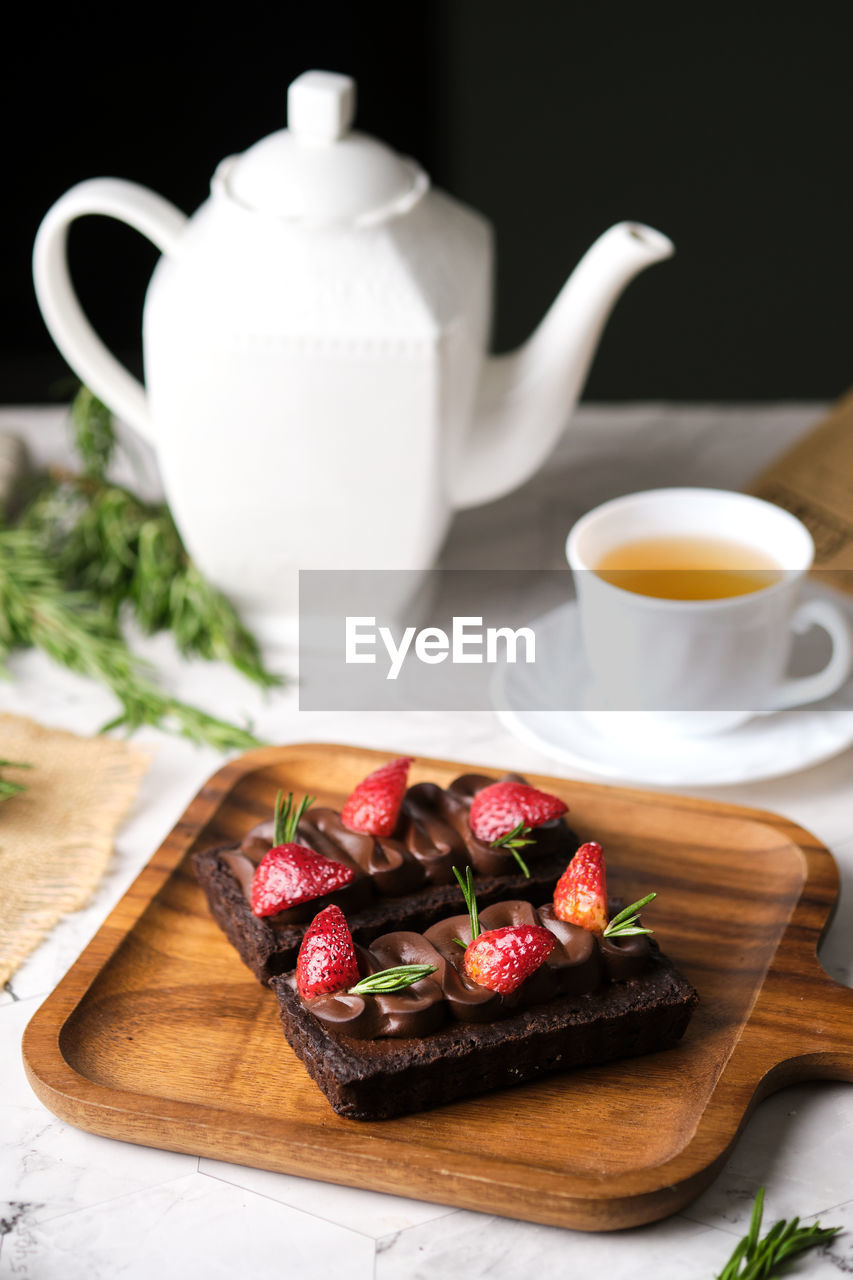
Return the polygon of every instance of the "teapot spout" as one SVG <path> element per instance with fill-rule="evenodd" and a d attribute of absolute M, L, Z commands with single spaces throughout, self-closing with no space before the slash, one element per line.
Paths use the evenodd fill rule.
<path fill-rule="evenodd" d="M 454 467 L 454 505 L 460 508 L 486 503 L 516 488 L 534 474 L 558 441 L 583 387 L 601 332 L 620 293 L 641 270 L 674 254 L 674 245 L 664 234 L 642 224 L 623 222 L 610 227 L 587 251 L 531 337 L 516 351 L 486 360 L 478 392 L 472 426 Z"/>

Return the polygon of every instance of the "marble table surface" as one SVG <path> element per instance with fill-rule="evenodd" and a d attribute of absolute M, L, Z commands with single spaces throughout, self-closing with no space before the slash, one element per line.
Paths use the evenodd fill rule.
<path fill-rule="evenodd" d="M 840 1082 L 788 1088 L 759 1105 L 714 1184 L 682 1213 L 655 1225 L 613 1234 L 591 1234 L 552 1228 L 126 1144 L 78 1131 L 52 1116 L 30 1092 L 20 1063 L 22 1030 L 223 756 L 148 729 L 134 739 L 153 756 L 132 811 L 120 830 L 111 866 L 89 905 L 61 922 L 0 994 L 0 1276 L 72 1280 L 195 1276 L 318 1277 L 332 1273 L 356 1280 L 458 1276 L 503 1280 L 534 1272 L 544 1277 L 567 1277 L 586 1267 L 613 1280 L 654 1275 L 657 1280 L 711 1280 L 743 1233 L 757 1188 L 766 1187 L 765 1223 L 793 1215 L 846 1229 L 829 1251 L 804 1258 L 791 1272 L 823 1278 L 853 1272 L 853 1089 Z M 442 559 L 449 566 L 560 567 L 566 529 L 582 511 L 610 496 L 634 489 L 681 483 L 737 487 L 820 417 L 819 405 L 689 406 L 582 406 L 548 466 L 516 495 L 458 517 Z M 170 689 L 225 716 L 251 716 L 261 737 L 277 742 L 336 741 L 566 776 L 566 770 L 511 736 L 492 713 L 300 713 L 294 686 L 262 696 L 226 667 L 180 662 L 163 636 L 139 644 Z M 853 986 L 853 751 L 791 777 L 692 793 L 777 810 L 810 829 L 831 848 L 841 868 L 843 899 L 820 956 L 831 976 Z M 35 652 L 15 656 L 8 681 L 0 683 L 0 708 L 84 734 L 95 732 L 114 712 L 110 695 L 87 680 L 65 672 Z M 62 410 L 11 408 L 0 411 L 0 429 L 22 433 L 38 462 L 67 459 Z M 156 491 L 157 476 L 149 454 L 137 448 L 145 485 Z"/>

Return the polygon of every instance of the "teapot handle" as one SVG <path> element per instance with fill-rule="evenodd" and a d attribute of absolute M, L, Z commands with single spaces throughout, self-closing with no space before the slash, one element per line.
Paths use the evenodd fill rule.
<path fill-rule="evenodd" d="M 89 214 L 107 215 L 122 221 L 146 236 L 164 255 L 174 254 L 188 218 L 172 204 L 139 185 L 121 179 L 93 179 L 76 184 L 51 207 L 39 227 L 33 251 L 33 275 L 37 300 L 47 327 L 60 352 L 82 380 L 115 413 L 153 444 L 153 431 L 144 387 L 107 349 L 86 318 L 71 284 L 66 251 L 68 225 L 77 218 Z"/>

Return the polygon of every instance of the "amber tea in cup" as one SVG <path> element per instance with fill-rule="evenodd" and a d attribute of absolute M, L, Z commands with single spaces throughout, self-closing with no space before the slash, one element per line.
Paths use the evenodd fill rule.
<path fill-rule="evenodd" d="M 717 599 L 744 595 L 761 590 L 779 580 L 782 571 L 781 566 L 762 550 L 729 539 L 704 536 L 670 536 L 640 538 L 620 544 L 606 552 L 593 566 L 597 576 L 618 587 L 638 594 L 657 598 L 690 600 Z"/>
<path fill-rule="evenodd" d="M 853 635 L 844 612 L 832 600 L 798 597 L 814 558 L 814 545 L 806 526 L 787 511 L 749 495 L 714 489 L 675 488 L 648 491 L 613 499 L 581 517 L 567 536 L 566 554 L 573 572 L 590 683 L 584 697 L 584 710 L 600 732 L 646 739 L 649 734 L 692 736 L 733 729 L 752 717 L 818 701 L 837 691 L 853 669 Z M 823 628 L 831 642 L 831 657 L 820 671 L 799 677 L 787 673 L 793 637 L 812 626 Z"/>

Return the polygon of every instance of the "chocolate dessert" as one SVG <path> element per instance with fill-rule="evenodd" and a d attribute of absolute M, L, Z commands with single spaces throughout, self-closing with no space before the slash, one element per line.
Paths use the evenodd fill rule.
<path fill-rule="evenodd" d="M 684 1033 L 697 999 L 696 993 L 643 929 L 607 937 L 559 918 L 550 904 L 536 909 L 524 900 L 502 901 L 482 911 L 479 920 L 487 938 L 514 931 L 549 931 L 549 953 L 506 995 L 470 979 L 465 959 L 472 946 L 472 922 L 466 914 L 444 919 L 422 932 L 396 931 L 376 938 L 368 948 L 355 947 L 359 975 L 397 972 L 396 966 L 421 966 L 432 971 L 402 990 L 360 995 L 347 986 L 306 998 L 298 970 L 272 979 L 287 1040 L 338 1114 L 359 1121 L 385 1119 L 569 1069 L 674 1047 Z"/>
<path fill-rule="evenodd" d="M 451 868 L 472 866 L 479 903 L 484 906 L 511 895 L 535 902 L 547 899 L 578 842 L 561 816 L 525 828 L 523 862 L 510 846 L 475 836 L 468 820 L 473 798 L 497 779 L 474 773 L 460 776 L 447 789 L 426 781 L 406 789 L 394 818 L 392 834 L 386 836 L 350 829 L 336 810 L 319 806 L 301 813 L 295 831 L 300 846 L 348 868 L 353 875 L 345 886 L 262 917 L 252 910 L 252 891 L 258 867 L 275 841 L 272 820 L 255 826 L 237 847 L 218 847 L 195 854 L 192 861 L 213 915 L 245 963 L 262 983 L 292 968 L 305 930 L 318 911 L 331 903 L 342 907 L 356 942 L 365 945 L 389 929 L 422 931 L 464 904 Z M 527 786 L 519 775 L 504 775 L 502 781 Z"/>

